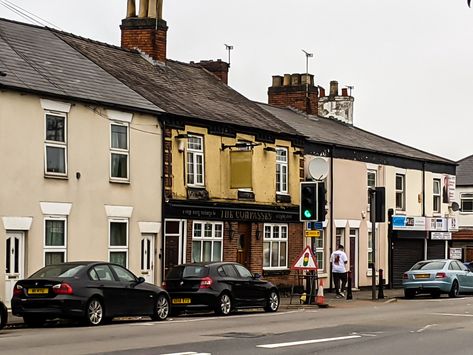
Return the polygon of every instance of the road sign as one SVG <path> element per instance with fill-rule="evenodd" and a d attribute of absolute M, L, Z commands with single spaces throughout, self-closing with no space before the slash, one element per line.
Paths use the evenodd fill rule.
<path fill-rule="evenodd" d="M 317 270 L 317 263 L 316 258 L 311 249 L 308 245 L 299 256 L 291 267 L 292 270 Z"/>
<path fill-rule="evenodd" d="M 321 234 L 319 230 L 306 230 L 305 232 L 305 236 L 308 237 L 320 237 L 320 233 Z"/>

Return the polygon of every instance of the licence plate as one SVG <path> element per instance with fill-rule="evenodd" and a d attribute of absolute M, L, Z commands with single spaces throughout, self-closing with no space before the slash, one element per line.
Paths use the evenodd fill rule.
<path fill-rule="evenodd" d="M 48 294 L 49 291 L 48 288 L 29 288 L 31 289 L 27 289 L 27 294 L 31 295 L 44 294 Z"/>
<path fill-rule="evenodd" d="M 172 300 L 172 304 L 191 304 L 191 299 L 189 298 L 173 298 Z"/>
<path fill-rule="evenodd" d="M 430 278 L 430 274 L 416 274 L 415 277 L 415 279 L 425 279 Z"/>

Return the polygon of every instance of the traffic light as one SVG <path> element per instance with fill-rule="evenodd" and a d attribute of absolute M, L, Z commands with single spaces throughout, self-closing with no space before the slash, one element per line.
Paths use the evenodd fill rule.
<path fill-rule="evenodd" d="M 325 221 L 326 209 L 325 210 L 326 204 L 326 195 L 325 184 L 322 182 L 318 182 L 317 185 L 317 208 L 316 219 L 319 223 Z"/>
<path fill-rule="evenodd" d="M 317 182 L 300 182 L 300 199 L 301 197 L 300 206 L 300 221 L 312 221 L 316 220 L 317 200 Z"/>
<path fill-rule="evenodd" d="M 375 190 L 375 222 L 385 222 L 385 187 L 376 187 Z"/>

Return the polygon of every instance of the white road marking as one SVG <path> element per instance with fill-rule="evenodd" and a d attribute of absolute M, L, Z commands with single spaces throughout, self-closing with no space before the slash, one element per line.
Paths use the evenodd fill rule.
<path fill-rule="evenodd" d="M 180 352 L 182 353 L 177 353 L 161 354 L 164 355 L 211 355 L 211 353 L 205 353 L 189 352 Z"/>
<path fill-rule="evenodd" d="M 462 317 L 473 317 L 473 314 L 462 314 L 446 313 L 430 313 L 433 315 L 451 316 Z"/>
<path fill-rule="evenodd" d="M 431 327 L 437 326 L 439 324 L 431 324 L 427 325 L 424 327 L 418 330 L 417 329 L 417 333 L 421 333 Z"/>
<path fill-rule="evenodd" d="M 316 339 L 300 341 L 292 342 L 281 343 L 271 344 L 257 345 L 257 347 L 271 349 L 285 347 L 304 345 L 318 343 L 330 342 L 335 341 L 353 339 L 360 338 L 363 336 L 359 335 L 353 335 L 349 336 L 339 337 L 330 338 Z"/>
<path fill-rule="evenodd" d="M 465 300 L 466 298 L 462 297 L 464 298 L 450 298 L 432 299 L 418 299 L 418 301 L 433 302 L 439 302 L 452 301 L 456 301 Z M 409 301 L 411 301 L 410 299 Z"/>

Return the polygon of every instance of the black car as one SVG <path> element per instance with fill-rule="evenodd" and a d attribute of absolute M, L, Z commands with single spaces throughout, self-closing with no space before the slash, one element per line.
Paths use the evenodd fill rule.
<path fill-rule="evenodd" d="M 163 284 L 171 297 L 172 312 L 175 316 L 184 310 L 201 309 L 209 309 L 220 315 L 229 315 L 234 309 L 263 307 L 265 311 L 274 312 L 278 310 L 280 299 L 277 287 L 268 281 L 262 280 L 258 274 L 253 274 L 243 266 L 237 263 L 225 262 L 207 262 L 203 263 L 184 264 L 176 266 L 170 270 Z"/>
<path fill-rule="evenodd" d="M 62 318 L 74 318 L 84 320 L 87 325 L 98 325 L 108 321 L 117 316 L 149 316 L 154 320 L 165 320 L 169 313 L 170 306 L 168 293 L 160 287 L 145 282 L 142 277 L 138 277 L 120 265 L 102 262 L 70 262 L 44 267 L 26 279 L 18 281 L 15 285 L 11 302 L 12 314 L 23 317 L 25 323 L 34 326 L 41 326 L 47 319 Z"/>
<path fill-rule="evenodd" d="M 6 306 L 0 300 L 0 330 L 4 328 L 7 323 L 8 317 L 8 312 Z"/>

